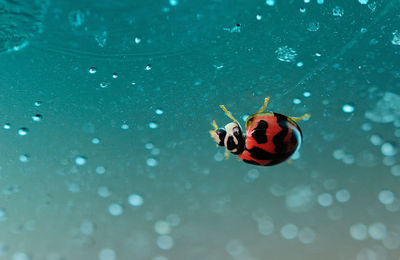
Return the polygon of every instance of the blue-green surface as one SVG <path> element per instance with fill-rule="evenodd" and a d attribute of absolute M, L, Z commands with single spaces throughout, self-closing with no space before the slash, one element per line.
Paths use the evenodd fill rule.
<path fill-rule="evenodd" d="M 400 2 L 396 0 L 303 0 L 232 1 L 214 0 L 112 1 L 0 0 L 0 259 L 23 260 L 92 259 L 107 260 L 138 259 L 161 260 L 190 259 L 209 260 L 302 259 L 306 260 L 333 259 L 380 260 L 400 259 L 400 160 L 399 156 L 400 120 Z M 304 137 L 301 149 L 290 161 L 271 167 L 259 167 L 243 163 L 232 156 L 224 161 L 224 149 L 215 145 L 208 132 L 214 118 L 221 127 L 231 121 L 218 106 L 223 103 L 244 124 L 243 117 L 257 111 L 266 96 L 272 97 L 267 109 L 290 116 L 312 115 L 309 120 L 300 122 Z"/>

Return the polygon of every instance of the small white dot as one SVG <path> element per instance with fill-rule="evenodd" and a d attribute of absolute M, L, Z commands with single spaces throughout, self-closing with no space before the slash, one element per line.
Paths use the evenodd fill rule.
<path fill-rule="evenodd" d="M 343 112 L 347 113 L 351 113 L 354 112 L 354 105 L 350 104 L 344 104 L 342 108 Z"/>
<path fill-rule="evenodd" d="M 154 122 L 150 122 L 149 124 L 149 128 L 154 129 L 158 128 L 158 124 Z"/>
<path fill-rule="evenodd" d="M 112 203 L 114 204 L 110 204 L 108 208 L 109 213 L 114 216 L 118 216 L 122 214 L 123 213 L 123 209 L 122 206 L 116 203 Z"/>
<path fill-rule="evenodd" d="M 336 192 L 336 198 L 338 202 L 344 203 L 349 201 L 350 199 L 350 193 L 349 191 L 345 189 L 342 189 Z"/>
<path fill-rule="evenodd" d="M 103 166 L 97 166 L 95 172 L 96 170 L 96 173 L 100 175 L 105 173 L 106 171 L 105 167 Z"/>
<path fill-rule="evenodd" d="M 154 167 L 158 165 L 158 161 L 154 158 L 149 158 L 146 160 L 146 164 L 151 167 Z"/>
<path fill-rule="evenodd" d="M 172 248 L 174 244 L 173 238 L 172 237 L 167 235 L 162 235 L 164 236 L 159 236 L 157 240 L 157 244 L 160 249 L 164 250 L 168 250 Z"/>
<path fill-rule="evenodd" d="M 319 204 L 323 207 L 327 207 L 332 205 L 333 201 L 332 195 L 328 193 L 321 193 L 323 194 L 319 194 L 317 199 Z"/>
<path fill-rule="evenodd" d="M 298 234 L 298 227 L 296 225 L 292 224 L 285 224 L 281 229 L 281 235 L 286 239 L 290 240 L 296 238 Z"/>
<path fill-rule="evenodd" d="M 131 194 L 128 198 L 128 200 L 129 204 L 135 207 L 138 207 L 142 205 L 143 203 L 143 199 L 140 195 L 136 194 Z"/>
<path fill-rule="evenodd" d="M 383 190 L 379 192 L 378 197 L 379 200 L 382 204 L 387 205 L 394 203 L 395 197 L 392 191 L 388 190 Z"/>
<path fill-rule="evenodd" d="M 87 162 L 87 158 L 83 156 L 79 156 L 75 158 L 75 164 L 79 166 L 85 165 Z"/>
<path fill-rule="evenodd" d="M 113 249 L 106 248 L 102 249 L 99 253 L 99 260 L 115 260 L 116 258 L 116 254 L 114 250 Z"/>

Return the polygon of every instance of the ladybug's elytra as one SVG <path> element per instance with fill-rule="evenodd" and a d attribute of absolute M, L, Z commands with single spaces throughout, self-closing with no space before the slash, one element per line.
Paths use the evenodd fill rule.
<path fill-rule="evenodd" d="M 226 148 L 226 157 L 228 157 L 230 152 L 236 155 L 246 163 L 263 166 L 269 166 L 278 164 L 288 159 L 295 151 L 299 149 L 302 142 L 302 131 L 296 122 L 309 118 L 310 114 L 306 114 L 300 117 L 290 117 L 274 112 L 264 112 L 270 97 L 267 97 L 258 112 L 250 116 L 246 120 L 245 124 L 246 132 L 244 136 L 239 123 L 226 108 L 224 105 L 220 105 L 228 117 L 234 121 L 219 129 L 215 121 L 212 122 L 214 129 L 210 130 L 210 134 L 217 144 Z"/>

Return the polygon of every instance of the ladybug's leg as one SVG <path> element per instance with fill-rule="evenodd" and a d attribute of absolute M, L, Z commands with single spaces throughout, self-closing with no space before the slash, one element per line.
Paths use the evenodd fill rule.
<path fill-rule="evenodd" d="M 227 150 L 225 150 L 225 160 L 228 160 L 230 156 L 230 152 Z"/>
<path fill-rule="evenodd" d="M 264 104 L 263 105 L 256 114 L 256 115 L 261 113 L 266 109 L 268 102 L 270 98 L 271 97 L 266 97 L 264 101 Z"/>
<path fill-rule="evenodd" d="M 290 119 L 296 122 L 306 119 L 307 119 L 312 115 L 308 114 L 304 114 L 303 116 L 299 117 L 289 117 Z"/>
<path fill-rule="evenodd" d="M 211 124 L 211 125 L 215 128 L 209 131 L 209 132 L 212 137 L 218 129 L 218 127 L 215 120 L 213 120 Z"/>
<path fill-rule="evenodd" d="M 238 122 L 226 108 L 224 105 L 220 105 L 220 108 L 224 111 L 226 115 L 236 123 L 238 123 Z"/>

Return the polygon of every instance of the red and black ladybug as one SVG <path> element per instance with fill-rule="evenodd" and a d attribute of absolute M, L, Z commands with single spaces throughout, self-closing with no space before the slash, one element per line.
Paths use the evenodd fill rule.
<path fill-rule="evenodd" d="M 245 122 L 246 134 L 244 135 L 238 122 L 226 108 L 224 105 L 220 105 L 228 117 L 234 121 L 225 126 L 225 128 L 219 128 L 214 120 L 212 123 L 214 129 L 210 131 L 211 137 L 216 141 L 218 145 L 226 147 L 226 157 L 228 157 L 230 152 L 236 155 L 246 163 L 263 166 L 269 166 L 278 164 L 288 159 L 295 151 L 299 149 L 302 142 L 302 131 L 296 122 L 309 118 L 310 114 L 306 114 L 300 117 L 290 117 L 274 112 L 264 112 L 270 97 L 266 97 L 264 103 L 257 113 L 248 117 Z"/>

